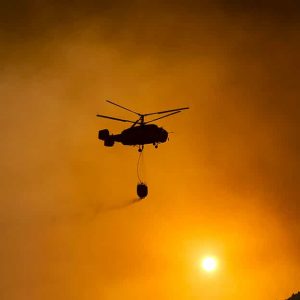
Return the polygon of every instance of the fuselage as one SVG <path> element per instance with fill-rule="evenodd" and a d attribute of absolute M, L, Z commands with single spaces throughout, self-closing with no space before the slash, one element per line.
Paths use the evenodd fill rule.
<path fill-rule="evenodd" d="M 168 136 L 168 132 L 161 127 L 156 126 L 158 125 L 152 124 L 145 124 L 147 125 L 142 125 L 136 126 L 123 130 L 120 134 L 114 135 L 112 136 L 113 140 L 117 142 L 121 142 L 124 145 L 135 145 L 154 144 L 163 143 L 167 141 Z"/>

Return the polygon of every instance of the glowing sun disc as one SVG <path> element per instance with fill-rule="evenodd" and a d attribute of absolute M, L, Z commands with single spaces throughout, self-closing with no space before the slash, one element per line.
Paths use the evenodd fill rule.
<path fill-rule="evenodd" d="M 207 272 L 212 272 L 216 270 L 217 266 L 217 262 L 216 258 L 212 257 L 205 257 L 204 259 L 203 257 L 202 263 L 202 265 L 201 263 L 203 269 Z"/>

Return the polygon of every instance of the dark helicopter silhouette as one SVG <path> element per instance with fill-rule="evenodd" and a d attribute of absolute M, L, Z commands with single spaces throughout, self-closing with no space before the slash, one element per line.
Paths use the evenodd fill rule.
<path fill-rule="evenodd" d="M 189 109 L 189 107 L 180 108 L 157 112 L 151 113 L 141 114 L 132 110 L 115 103 L 111 101 L 107 100 L 107 102 L 114 105 L 131 112 L 139 116 L 139 118 L 135 121 L 123 119 L 102 115 L 97 114 L 96 116 L 98 117 L 110 119 L 123 122 L 128 122 L 133 124 L 131 127 L 124 130 L 119 134 L 114 135 L 109 133 L 109 129 L 104 129 L 99 131 L 98 136 L 99 139 L 104 141 L 104 146 L 111 147 L 113 146 L 115 142 L 119 142 L 124 145 L 139 146 L 138 152 L 142 152 L 145 144 L 153 144 L 157 149 L 158 144 L 166 142 L 168 139 L 168 132 L 164 129 L 154 124 L 148 124 L 154 121 L 179 113 L 183 110 Z M 145 117 L 152 115 L 159 115 L 163 113 L 163 116 L 153 119 L 149 121 L 145 122 Z"/>

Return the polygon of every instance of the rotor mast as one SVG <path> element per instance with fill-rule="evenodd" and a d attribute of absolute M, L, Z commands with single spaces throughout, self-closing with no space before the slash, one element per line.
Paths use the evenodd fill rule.
<path fill-rule="evenodd" d="M 141 115 L 140 120 L 140 124 L 143 125 L 144 125 L 144 115 Z"/>

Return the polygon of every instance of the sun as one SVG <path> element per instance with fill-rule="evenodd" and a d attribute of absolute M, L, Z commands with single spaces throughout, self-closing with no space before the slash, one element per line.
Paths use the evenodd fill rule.
<path fill-rule="evenodd" d="M 203 258 L 201 263 L 202 269 L 206 271 L 207 272 L 212 272 L 216 270 L 218 265 L 218 262 L 216 258 L 211 256 L 207 256 Z"/>

